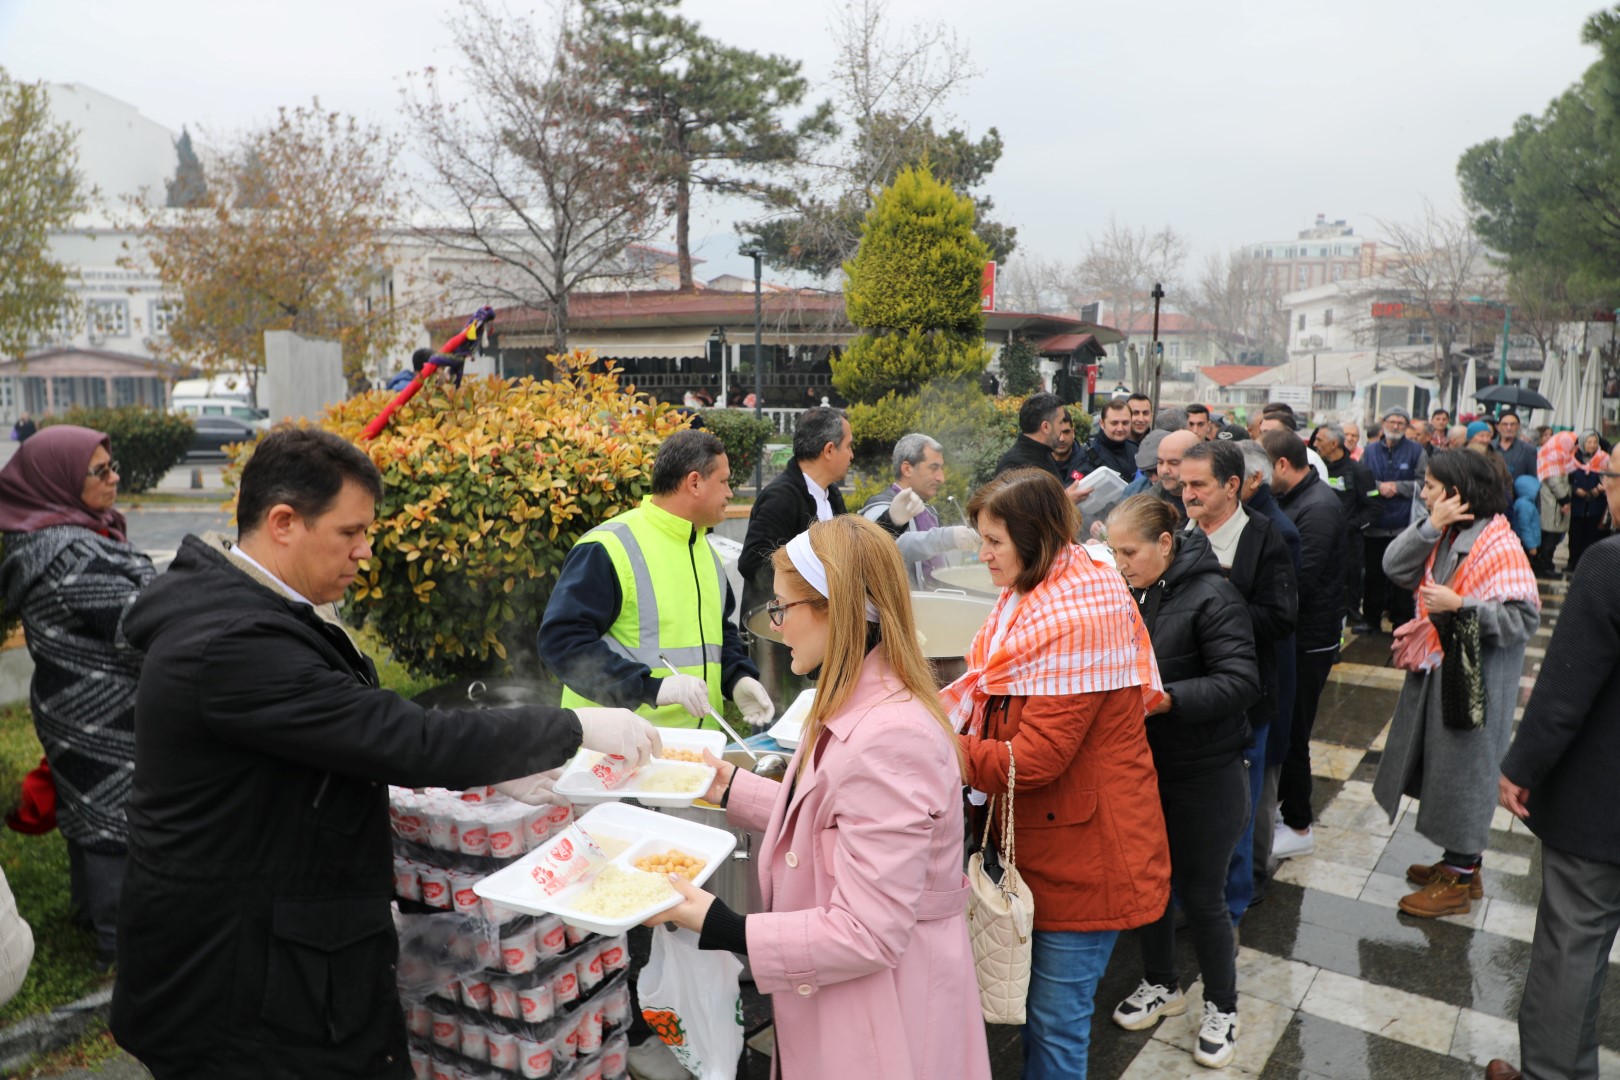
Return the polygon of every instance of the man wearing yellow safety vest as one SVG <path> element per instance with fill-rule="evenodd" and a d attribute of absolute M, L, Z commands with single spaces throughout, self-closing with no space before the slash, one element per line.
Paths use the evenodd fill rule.
<path fill-rule="evenodd" d="M 563 707 L 580 708 L 595 703 L 633 709 L 660 727 L 696 727 L 711 708 L 718 711 L 728 693 L 749 723 L 761 728 L 775 716 L 773 705 L 731 619 L 735 601 L 719 559 L 707 541 L 708 530 L 720 523 L 731 496 L 729 463 L 721 440 L 705 430 L 684 430 L 665 440 L 654 461 L 652 493 L 634 508 L 590 530 L 570 551 L 546 608 L 538 636 L 539 655 L 564 684 Z M 642 1017 L 638 1002 L 632 1001 L 629 1060 L 630 1074 L 640 1080 L 680 1080 L 688 1075 Z M 630 938 L 631 988 L 650 951 L 650 930 L 635 928 Z M 678 665 L 675 672 L 664 666 L 661 655 Z"/>
<path fill-rule="evenodd" d="M 731 496 L 729 464 L 720 439 L 703 430 L 686 430 L 667 439 L 654 459 L 653 492 L 636 507 L 588 531 L 569 553 L 545 611 L 537 640 L 541 657 L 564 684 L 563 707 L 576 709 L 594 703 L 634 709 L 661 727 L 697 727 L 710 708 L 718 711 L 729 694 L 751 725 L 771 721 L 775 710 L 730 616 L 735 602 L 719 559 L 706 540 L 709 529 L 720 523 Z M 674 672 L 664 666 L 661 655 L 678 665 Z"/>

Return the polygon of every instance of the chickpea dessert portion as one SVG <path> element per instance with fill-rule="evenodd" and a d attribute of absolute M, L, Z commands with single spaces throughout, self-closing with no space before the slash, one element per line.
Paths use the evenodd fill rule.
<path fill-rule="evenodd" d="M 687 762 L 702 764 L 704 760 L 702 751 L 665 747 L 659 756 L 660 759 L 665 760 Z"/>
<path fill-rule="evenodd" d="M 689 879 L 693 879 L 706 865 L 706 861 L 672 848 L 666 852 L 651 854 L 635 860 L 634 866 L 639 870 L 659 874 L 678 873 Z"/>

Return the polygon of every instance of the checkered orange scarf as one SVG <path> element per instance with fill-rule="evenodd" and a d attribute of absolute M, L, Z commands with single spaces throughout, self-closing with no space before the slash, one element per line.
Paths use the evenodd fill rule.
<path fill-rule="evenodd" d="M 1459 595 L 1479 600 L 1503 602 L 1517 600 L 1527 603 L 1539 612 L 1541 605 L 1537 583 L 1523 548 L 1506 517 L 1497 514 L 1485 526 L 1446 584 Z M 1443 652 L 1438 635 L 1432 624 L 1422 593 L 1418 591 L 1415 598 L 1417 617 L 1422 620 L 1424 655 L 1432 656 Z M 1433 575 L 1433 567 L 1439 547 L 1438 542 L 1430 552 L 1425 567 L 1422 585 L 1439 585 Z"/>
<path fill-rule="evenodd" d="M 968 672 L 941 691 L 941 701 L 960 731 L 978 714 L 991 696 L 1061 696 L 1141 686 L 1146 708 L 1151 708 L 1163 697 L 1162 684 L 1145 624 L 1122 578 L 1114 568 L 1097 565 L 1080 547 L 1072 544 L 1058 554 L 1047 577 L 1021 601 L 994 652 L 989 648 L 1004 607 L 1013 600 L 1011 590 L 1005 590 L 968 650 Z"/>

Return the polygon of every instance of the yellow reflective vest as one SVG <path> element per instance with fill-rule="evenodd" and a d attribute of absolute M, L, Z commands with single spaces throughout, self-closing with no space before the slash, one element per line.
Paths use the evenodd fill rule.
<path fill-rule="evenodd" d="M 672 674 L 659 657 L 666 656 L 676 665 L 676 671 L 706 679 L 710 703 L 718 712 L 722 707 L 722 657 L 725 578 L 721 561 L 706 539 L 709 531 L 656 506 L 649 495 L 640 505 L 592 529 L 577 542 L 601 544 L 613 560 L 620 591 L 622 606 L 604 641 L 613 652 L 648 666 L 656 679 Z M 680 705 L 659 706 L 643 705 L 636 712 L 659 726 L 694 728 L 701 723 Z M 561 703 L 564 708 L 596 707 L 594 703 L 565 685 Z"/>

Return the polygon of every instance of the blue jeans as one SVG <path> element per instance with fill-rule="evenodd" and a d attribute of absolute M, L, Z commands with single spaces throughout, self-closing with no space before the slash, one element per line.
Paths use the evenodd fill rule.
<path fill-rule="evenodd" d="M 1258 822 L 1256 816 L 1264 781 L 1267 742 L 1270 724 L 1256 731 L 1252 743 L 1242 754 L 1246 764 L 1251 797 L 1251 810 L 1249 824 L 1240 837 L 1228 868 L 1226 898 L 1234 926 L 1239 922 L 1253 900 L 1255 892 L 1253 857 L 1254 829 L 1259 828 L 1272 828 L 1272 822 Z"/>
<path fill-rule="evenodd" d="M 1089 1042 L 1096 990 L 1118 938 L 1118 931 L 1036 931 L 1033 937 L 1031 973 L 1022 1038 L 1024 1051 L 1024 1080 L 1084 1080 L 1087 1070 Z"/>

